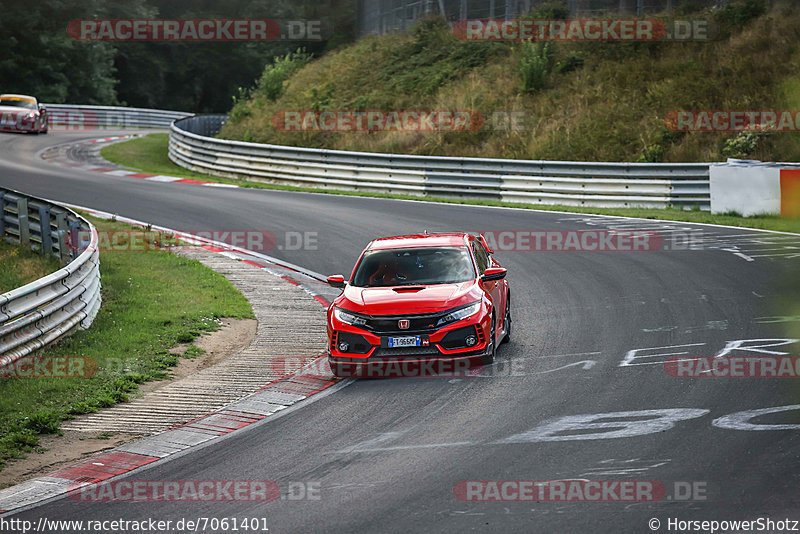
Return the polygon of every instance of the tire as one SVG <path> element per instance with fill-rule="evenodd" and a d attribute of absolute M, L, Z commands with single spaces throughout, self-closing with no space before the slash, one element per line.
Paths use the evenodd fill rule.
<path fill-rule="evenodd" d="M 510 292 L 507 296 L 506 308 L 504 322 L 504 331 L 505 333 L 501 343 L 508 343 L 511 338 L 512 328 L 513 324 L 511 310 L 511 299 Z"/>
<path fill-rule="evenodd" d="M 492 315 L 491 322 L 490 344 L 491 348 L 487 355 L 481 356 L 481 363 L 485 365 L 491 364 L 494 360 L 496 355 L 496 346 L 495 317 Z"/>

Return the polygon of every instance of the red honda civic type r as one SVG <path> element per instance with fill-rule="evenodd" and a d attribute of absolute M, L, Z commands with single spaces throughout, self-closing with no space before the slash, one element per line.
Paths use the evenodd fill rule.
<path fill-rule="evenodd" d="M 348 282 L 341 274 L 328 277 L 328 284 L 344 289 L 328 309 L 327 322 L 329 363 L 334 374 L 343 377 L 371 377 L 467 374 L 472 362 L 489 363 L 494 359 L 498 343 L 509 340 L 511 332 L 510 288 L 506 277 L 507 271 L 496 262 L 484 238 L 467 233 L 425 234 L 381 238 L 372 241 L 362 253 Z"/>

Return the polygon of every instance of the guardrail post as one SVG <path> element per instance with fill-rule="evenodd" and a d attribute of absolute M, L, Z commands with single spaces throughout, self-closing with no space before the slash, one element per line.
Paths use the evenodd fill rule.
<path fill-rule="evenodd" d="M 15 237 L 17 233 L 17 219 L 19 223 L 20 242 L 35 250 L 41 241 L 43 254 L 55 254 L 55 247 L 66 261 L 72 256 L 75 260 L 51 274 L 2 294 L 3 310 L 0 314 L 0 359 L 4 363 L 11 363 L 69 334 L 78 323 L 84 329 L 90 327 L 102 302 L 98 251 L 88 246 L 98 242 L 94 226 L 78 214 L 48 201 L 0 187 L 0 213 L 5 208 L 12 213 L 17 210 L 13 225 L 6 223 L 5 228 Z M 90 239 L 81 243 L 81 229 L 86 229 Z M 59 237 L 54 236 L 52 219 L 54 215 Z"/>
<path fill-rule="evenodd" d="M 70 258 L 70 238 L 66 215 L 65 213 L 56 213 L 56 221 L 57 233 L 59 240 L 59 254 L 62 262 L 67 263 Z"/>
<path fill-rule="evenodd" d="M 27 198 L 19 198 L 17 202 L 17 207 L 19 227 L 19 231 L 20 245 L 28 247 L 30 243 L 30 233 L 28 211 L 28 202 Z"/>
<path fill-rule="evenodd" d="M 50 209 L 46 206 L 39 206 L 39 213 L 40 226 L 41 234 L 42 254 L 47 256 L 52 255 L 52 238 L 50 220 Z"/>
<path fill-rule="evenodd" d="M 80 221 L 71 221 L 69 224 L 69 241 L 72 245 L 71 250 L 72 259 L 77 258 L 80 254 Z"/>
<path fill-rule="evenodd" d="M 5 239 L 5 205 L 6 207 L 5 193 L 4 191 L 0 191 L 0 239 Z"/>

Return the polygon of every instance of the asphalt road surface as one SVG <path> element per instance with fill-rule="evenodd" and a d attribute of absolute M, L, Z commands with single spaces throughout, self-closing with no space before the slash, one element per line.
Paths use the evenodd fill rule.
<path fill-rule="evenodd" d="M 800 520 L 800 408 L 763 413 L 740 412 L 798 405 L 797 379 L 675 378 L 665 370 L 667 357 L 800 355 L 800 344 L 788 334 L 799 318 L 786 317 L 788 302 L 797 302 L 800 264 L 782 238 L 771 244 L 754 243 L 752 239 L 772 236 L 744 230 L 626 220 L 624 228 L 660 231 L 665 246 L 651 252 L 498 251 L 496 257 L 509 270 L 515 323 L 512 341 L 500 348 L 496 365 L 474 378 L 413 378 L 356 381 L 280 417 L 266 420 L 211 445 L 133 473 L 131 480 L 273 480 L 296 497 L 304 487 L 312 498 L 284 498 L 268 503 L 85 503 L 63 498 L 15 515 L 27 519 L 136 519 L 259 518 L 271 532 L 451 532 L 474 531 L 578 532 L 667 532 L 670 520 Z M 371 238 L 424 230 L 567 231 L 613 228 L 617 221 L 566 214 L 250 189 L 226 189 L 149 182 L 63 168 L 41 161 L 34 153 L 50 144 L 100 135 L 87 133 L 34 136 L 0 135 L 0 184 L 35 195 L 94 208 L 182 230 L 271 230 L 279 244 L 269 254 L 324 274 L 349 273 L 358 254 Z M 651 482 L 666 493 L 655 501 L 617 502 L 612 488 L 609 502 L 580 502 L 575 494 L 560 502 L 475 502 L 456 488 L 472 487 L 471 499 L 489 498 L 468 481 L 559 481 L 572 480 Z M 284 238 L 297 233 L 314 237 L 305 249 L 295 250 Z M 679 243 L 690 234 L 696 249 L 683 250 Z M 513 485 L 504 485 L 505 497 L 514 501 Z"/>

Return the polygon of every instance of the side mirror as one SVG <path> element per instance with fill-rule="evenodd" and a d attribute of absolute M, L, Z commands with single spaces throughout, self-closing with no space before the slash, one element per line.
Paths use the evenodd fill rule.
<path fill-rule="evenodd" d="M 505 278 L 507 271 L 505 268 L 493 267 L 485 269 L 483 276 L 481 276 L 481 281 L 484 282 L 496 281 Z"/>
<path fill-rule="evenodd" d="M 337 288 L 344 288 L 345 284 L 343 275 L 332 275 L 327 277 L 327 283 L 331 286 Z"/>

